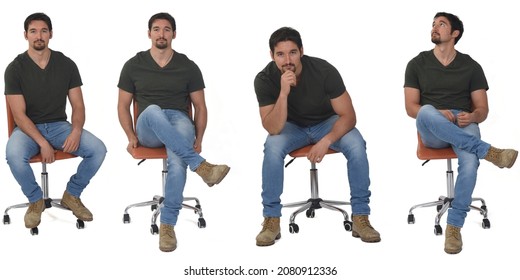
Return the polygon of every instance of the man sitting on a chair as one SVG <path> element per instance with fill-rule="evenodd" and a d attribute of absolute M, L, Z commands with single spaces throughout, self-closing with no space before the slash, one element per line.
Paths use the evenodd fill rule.
<path fill-rule="evenodd" d="M 69 208 L 78 219 L 85 221 L 93 221 L 93 215 L 83 204 L 79 197 L 103 163 L 107 151 L 103 142 L 91 133 L 83 129 L 85 118 L 85 109 L 81 89 L 82 81 L 76 64 L 60 52 L 49 49 L 48 44 L 53 35 L 51 19 L 43 13 L 36 13 L 27 17 L 24 23 L 24 35 L 29 45 L 28 50 L 18 56 L 10 63 L 5 72 L 5 92 L 16 126 L 7 143 L 6 152 L 7 162 L 13 175 L 21 187 L 30 204 L 24 218 L 26 228 L 33 228 L 39 225 L 42 212 L 45 208 L 42 189 L 38 184 L 29 163 L 30 158 L 40 153 L 44 163 L 53 163 L 55 150 L 59 150 L 79 156 L 83 158 L 75 174 L 69 179 L 60 205 Z M 66 107 L 67 97 L 72 107 L 71 122 L 67 121 Z"/>
<path fill-rule="evenodd" d="M 488 104 L 487 95 L 488 85 L 482 67 L 468 55 L 458 52 L 454 47 L 463 34 L 463 24 L 458 17 L 452 14 L 440 12 L 436 14 L 433 21 L 431 36 L 431 40 L 435 45 L 434 49 L 422 52 L 408 63 L 406 70 L 404 87 L 406 112 L 410 117 L 415 118 L 418 131 L 425 146 L 432 148 L 441 148 L 452 146 L 458 158 L 459 172 L 455 185 L 454 199 L 448 212 L 445 239 L 445 253 L 456 254 L 462 250 L 462 240 L 460 232 L 471 203 L 472 195 L 476 182 L 479 159 L 486 159 L 501 168 L 511 168 L 516 160 L 518 152 L 512 149 L 498 149 L 480 139 L 479 123 L 483 122 L 488 116 Z"/>
<path fill-rule="evenodd" d="M 174 18 L 169 13 L 159 13 L 152 16 L 148 23 L 148 36 L 151 40 L 152 45 L 150 50 L 140 52 L 132 58 L 128 60 L 122 69 L 118 85 L 119 89 L 118 115 L 121 125 L 129 140 L 128 149 L 136 148 L 139 144 L 148 147 L 166 147 L 168 156 L 168 170 L 165 189 L 165 195 L 161 213 L 160 237 L 159 246 L 160 250 L 167 252 L 175 250 L 177 246 L 177 241 L 174 230 L 183 199 L 183 192 L 186 181 L 186 172 L 188 165 L 190 170 L 196 172 L 210 187 L 219 183 L 227 174 L 230 169 L 227 165 L 216 165 L 208 163 L 200 154 L 202 147 L 202 141 L 207 122 L 207 111 L 204 94 L 204 83 L 201 71 L 196 64 L 185 55 L 174 51 L 172 47 L 172 41 L 176 36 L 176 26 Z M 130 108 L 131 103 L 134 97 L 138 104 L 139 112 L 135 131 L 134 131 Z M 194 125 L 188 114 L 192 102 L 194 109 Z"/>
<path fill-rule="evenodd" d="M 368 217 L 370 213 L 369 200 L 371 193 L 369 189 L 369 167 L 364 139 L 355 127 L 356 117 L 352 102 L 341 77 L 336 68 L 324 60 L 304 55 L 301 37 L 298 31 L 288 27 L 282 27 L 271 35 L 269 42 L 272 61 L 256 76 L 254 83 L 262 124 L 269 134 L 265 142 L 262 175 L 263 228 L 256 238 L 256 245 L 261 246 L 273 245 L 280 238 L 281 196 L 283 189 L 284 158 L 292 151 L 310 144 L 315 144 L 308 154 L 308 160 L 315 163 L 321 162 L 329 148 L 343 153 L 348 161 L 348 177 L 350 186 L 353 227 L 351 234 L 365 242 L 380 242 L 380 235 L 370 224 Z"/>

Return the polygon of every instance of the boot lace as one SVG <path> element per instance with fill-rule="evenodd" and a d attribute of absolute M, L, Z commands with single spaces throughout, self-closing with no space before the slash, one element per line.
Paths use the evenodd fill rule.
<path fill-rule="evenodd" d="M 262 224 L 263 226 L 263 230 L 269 229 L 270 230 L 274 232 L 276 229 L 276 224 L 275 219 L 271 218 L 267 218 Z"/>
<path fill-rule="evenodd" d="M 71 206 L 75 208 L 85 208 L 85 207 L 79 198 L 72 196 L 70 202 L 72 204 Z"/>
<path fill-rule="evenodd" d="M 461 238 L 460 231 L 456 229 L 458 228 L 453 227 L 449 227 L 446 233 L 446 237 L 449 238 L 456 238 L 454 239 L 460 240 Z"/>
<path fill-rule="evenodd" d="M 164 236 L 168 236 L 173 237 L 173 227 L 171 226 L 162 226 L 160 230 L 160 234 Z"/>
<path fill-rule="evenodd" d="M 198 172 L 196 173 L 203 174 L 208 174 L 210 172 L 211 166 L 205 161 L 203 162 L 199 165 L 199 166 L 196 171 Z"/>
<path fill-rule="evenodd" d="M 368 228 L 373 229 L 373 228 L 370 223 L 368 219 L 368 217 L 360 217 L 359 220 L 358 219 L 361 228 Z"/>
<path fill-rule="evenodd" d="M 33 213 L 37 213 L 41 211 L 41 208 L 38 202 L 34 202 L 36 203 L 32 203 L 29 205 L 28 212 Z"/>

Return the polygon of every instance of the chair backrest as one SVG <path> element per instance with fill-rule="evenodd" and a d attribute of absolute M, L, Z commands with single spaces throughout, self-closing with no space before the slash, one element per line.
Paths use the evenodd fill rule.
<path fill-rule="evenodd" d="M 420 137 L 419 133 L 417 133 L 418 140 L 417 153 L 417 157 L 422 160 L 445 159 L 450 159 L 457 158 L 456 154 L 451 147 L 443 148 L 435 149 L 437 148 L 429 148 L 424 145 Z"/>
<path fill-rule="evenodd" d="M 12 133 L 16 126 L 14 119 L 13 113 L 12 112 L 6 95 L 6 110 L 7 114 L 8 130 L 8 137 L 10 137 Z M 68 153 L 61 151 L 56 151 L 55 156 L 55 160 L 59 160 L 73 158 L 77 157 L 76 155 Z M 42 162 L 42 158 L 40 153 L 36 154 L 38 155 L 33 156 L 30 160 L 31 163 Z"/>

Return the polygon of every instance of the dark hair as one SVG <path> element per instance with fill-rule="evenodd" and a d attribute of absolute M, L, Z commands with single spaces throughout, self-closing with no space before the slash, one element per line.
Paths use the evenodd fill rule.
<path fill-rule="evenodd" d="M 282 27 L 277 30 L 273 33 L 272 34 L 269 40 L 269 45 L 271 52 L 274 52 L 274 48 L 279 42 L 290 41 L 294 42 L 298 47 L 300 50 L 302 47 L 302 40 L 299 32 L 296 30 L 290 27 Z"/>
<path fill-rule="evenodd" d="M 455 30 L 459 30 L 459 34 L 455 39 L 455 45 L 459 41 L 463 34 L 464 30 L 463 24 L 462 22 L 457 16 L 450 13 L 443 12 L 439 12 L 434 16 L 434 20 L 435 19 L 442 16 L 443 17 L 447 18 L 451 26 L 451 32 L 452 34 Z"/>
<path fill-rule="evenodd" d="M 149 19 L 148 26 L 150 32 L 154 21 L 160 19 L 164 19 L 169 21 L 173 31 L 176 31 L 176 26 L 175 19 L 168 13 L 163 13 L 158 13 L 154 15 Z"/>
<path fill-rule="evenodd" d="M 30 15 L 29 15 L 24 22 L 24 29 L 27 33 L 29 24 L 33 21 L 39 20 L 43 21 L 47 24 L 49 31 L 52 31 L 52 25 L 51 20 L 46 14 L 42 13 L 34 13 Z"/>

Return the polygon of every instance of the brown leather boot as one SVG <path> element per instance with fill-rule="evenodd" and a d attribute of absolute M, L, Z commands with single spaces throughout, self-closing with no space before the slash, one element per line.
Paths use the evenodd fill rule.
<path fill-rule="evenodd" d="M 211 164 L 206 161 L 203 161 L 196 170 L 195 172 L 199 175 L 208 186 L 211 187 L 216 184 L 220 183 L 227 174 L 231 168 L 226 165 L 217 165 Z"/>
<path fill-rule="evenodd" d="M 174 226 L 172 225 L 165 224 L 161 224 L 160 227 L 159 249 L 164 252 L 170 252 L 174 251 L 177 247 L 177 241 L 176 236 L 174 230 Z"/>
<path fill-rule="evenodd" d="M 505 168 L 503 167 L 511 168 L 514 164 L 516 160 L 518 153 L 519 152 L 513 149 L 499 149 L 491 146 L 487 153 L 485 157 L 486 160 L 492 162 L 492 163 L 500 168 Z"/>
<path fill-rule="evenodd" d="M 374 229 L 369 222 L 368 215 L 353 215 L 352 217 L 353 221 L 352 236 L 358 238 L 360 237 L 363 242 L 373 243 L 378 242 L 381 240 L 379 232 Z"/>
<path fill-rule="evenodd" d="M 93 220 L 93 216 L 91 212 L 84 206 L 79 197 L 76 197 L 65 191 L 63 195 L 62 199 L 60 203 L 63 206 L 71 210 L 76 217 L 81 220 L 86 221 L 91 221 Z"/>
<path fill-rule="evenodd" d="M 261 231 L 256 238 L 256 246 L 269 246 L 274 244 L 276 239 L 277 240 L 281 238 L 280 227 L 280 217 L 264 217 L 263 227 Z"/>
<path fill-rule="evenodd" d="M 446 229 L 445 240 L 445 246 L 444 251 L 449 254 L 457 254 L 462 251 L 462 246 L 463 244 L 461 234 L 460 232 L 461 228 L 453 226 L 448 224 Z"/>
<path fill-rule="evenodd" d="M 45 204 L 43 199 L 41 199 L 33 203 L 30 203 L 28 208 L 24 217 L 25 227 L 28 228 L 34 228 L 38 226 L 40 224 L 41 220 L 41 215 L 45 208 Z"/>

